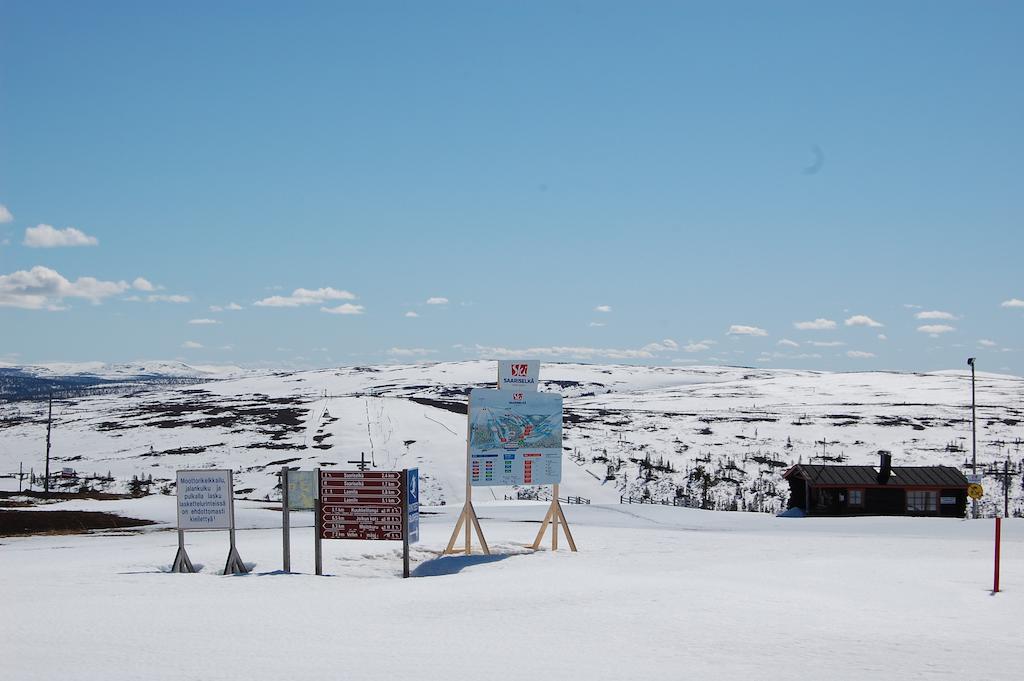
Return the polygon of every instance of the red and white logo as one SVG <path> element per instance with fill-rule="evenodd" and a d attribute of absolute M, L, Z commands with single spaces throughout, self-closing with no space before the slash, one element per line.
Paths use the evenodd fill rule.
<path fill-rule="evenodd" d="M 528 375 L 528 364 L 511 364 L 511 376 L 516 377 L 524 377 Z"/>
<path fill-rule="evenodd" d="M 524 400 L 524 394 L 521 392 L 516 392 L 514 393 L 513 394 L 513 401 L 519 402 Z"/>

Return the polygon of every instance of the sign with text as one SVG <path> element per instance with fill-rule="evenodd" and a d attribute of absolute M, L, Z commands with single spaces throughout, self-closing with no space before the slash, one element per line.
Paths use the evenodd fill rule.
<path fill-rule="evenodd" d="M 408 542 L 411 544 L 419 541 L 419 482 L 418 469 L 409 469 L 407 472 L 407 478 L 406 485 L 408 520 L 407 524 L 408 530 Z"/>
<path fill-rule="evenodd" d="M 233 509 L 232 470 L 178 470 L 176 476 L 178 528 L 183 530 L 204 529 L 232 529 L 234 524 Z"/>
<path fill-rule="evenodd" d="M 404 523 L 403 498 L 406 493 L 402 471 L 321 471 L 319 485 L 320 515 L 317 521 L 321 539 L 402 540 Z"/>
<path fill-rule="evenodd" d="M 470 481 L 473 486 L 543 485 L 559 483 L 561 479 L 562 437 L 562 395 L 555 393 L 542 393 L 531 391 L 478 389 L 471 390 L 469 402 L 469 435 Z"/>
<path fill-rule="evenodd" d="M 536 391 L 538 387 L 540 362 L 536 360 L 498 360 L 498 380 L 497 385 L 498 389 Z"/>
<path fill-rule="evenodd" d="M 290 470 L 287 474 L 288 511 L 306 511 L 313 510 L 315 506 L 316 488 L 315 471 L 298 471 Z"/>

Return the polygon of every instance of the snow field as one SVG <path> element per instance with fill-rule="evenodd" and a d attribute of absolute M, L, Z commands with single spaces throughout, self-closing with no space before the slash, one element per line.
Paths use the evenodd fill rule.
<path fill-rule="evenodd" d="M 219 575 L 228 551 L 227 532 L 191 532 L 186 535 L 190 557 L 205 568 L 195 576 L 166 573 L 176 548 L 173 496 L 111 502 L 69 502 L 51 507 L 114 511 L 164 522 L 140 532 L 0 539 L 4 615 L 0 620 L 0 640 L 5 641 L 4 678 L 16 679 L 336 678 L 353 679 L 550 678 L 585 679 L 681 678 L 728 679 L 1019 679 L 1023 655 L 1018 628 L 1024 609 L 1024 520 L 1004 520 L 1003 593 L 991 596 L 992 522 L 912 518 L 796 519 L 651 506 L 565 506 L 580 552 L 526 552 L 546 507 L 535 503 L 478 503 L 478 513 L 495 556 L 439 557 L 453 527 L 458 504 L 422 509 L 422 542 L 413 547 L 413 574 L 428 575 L 402 581 L 398 543 L 324 541 L 325 577 L 313 576 L 311 515 L 293 515 L 293 575 L 281 574 L 280 514 L 247 502 L 238 502 L 238 551 L 255 572 L 239 577 Z"/>

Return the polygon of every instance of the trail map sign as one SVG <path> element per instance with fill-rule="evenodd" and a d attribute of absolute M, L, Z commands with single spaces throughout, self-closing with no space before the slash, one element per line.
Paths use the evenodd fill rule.
<path fill-rule="evenodd" d="M 223 574 L 245 574 L 249 571 L 238 554 L 235 542 L 235 522 L 233 510 L 233 470 L 178 470 L 176 476 L 178 535 L 178 550 L 171 571 L 193 573 L 195 570 L 185 549 L 184 534 L 185 530 L 229 530 L 229 552 Z"/>
<path fill-rule="evenodd" d="M 503 360 L 498 362 L 498 389 L 474 389 L 470 391 L 467 419 L 467 448 L 465 501 L 444 553 L 472 554 L 472 537 L 474 532 L 485 555 L 490 552 L 472 501 L 473 486 L 552 485 L 551 504 L 542 522 L 532 548 L 538 549 L 549 526 L 551 529 L 551 549 L 557 550 L 560 527 L 573 552 L 577 549 L 559 500 L 559 485 L 561 477 L 563 407 L 561 394 L 537 392 L 540 362 L 535 360 Z M 462 548 L 455 547 L 461 535 L 464 539 Z"/>
<path fill-rule="evenodd" d="M 536 391 L 538 386 L 540 361 L 536 360 L 498 360 L 498 389 L 502 389 L 526 391 Z"/>
<path fill-rule="evenodd" d="M 561 479 L 562 437 L 562 396 L 558 394 L 507 390 L 478 389 L 471 390 L 469 404 L 469 437 L 470 481 L 473 486 L 545 485 L 559 483 Z"/>
<path fill-rule="evenodd" d="M 322 574 L 322 559 L 320 545 L 322 539 L 393 540 L 403 541 L 403 576 L 409 577 L 409 544 L 419 539 L 419 498 L 418 469 L 397 471 L 318 471 L 318 492 L 316 520 L 316 562 L 317 574 Z"/>
<path fill-rule="evenodd" d="M 313 510 L 317 487 L 314 471 L 294 471 L 290 470 L 286 472 L 287 480 L 287 490 L 288 510 L 295 511 L 306 511 Z"/>

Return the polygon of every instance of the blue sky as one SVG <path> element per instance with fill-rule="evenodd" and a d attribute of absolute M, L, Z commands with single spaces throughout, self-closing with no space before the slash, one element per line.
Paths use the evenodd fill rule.
<path fill-rule="evenodd" d="M 745 3 L 267 3 L 3 2 L 0 12 L 0 362 L 179 359 L 194 363 L 293 366 L 526 355 L 546 360 L 626 361 L 665 364 L 712 363 L 836 370 L 961 368 L 975 354 L 981 368 L 1024 374 L 1023 208 L 1024 5 L 1009 2 Z"/>

